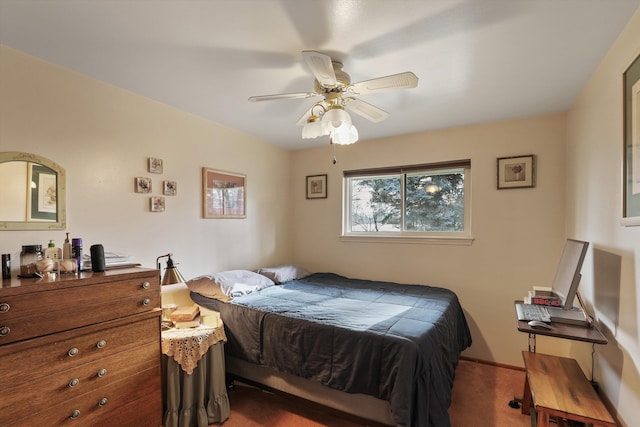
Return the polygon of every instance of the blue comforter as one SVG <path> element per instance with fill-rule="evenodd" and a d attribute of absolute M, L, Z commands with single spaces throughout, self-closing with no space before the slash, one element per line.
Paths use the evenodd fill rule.
<path fill-rule="evenodd" d="M 471 345 L 471 335 L 458 299 L 452 291 L 436 287 L 351 279 L 330 273 L 316 273 L 305 278 L 270 287 L 235 299 L 230 303 L 223 303 L 192 292 L 192 299 L 198 304 L 220 312 L 228 339 L 226 349 L 229 354 L 240 359 L 319 382 L 329 387 L 347 392 L 368 394 L 390 402 L 392 419 L 400 426 L 450 426 L 448 413 L 455 370 L 461 351 Z"/>

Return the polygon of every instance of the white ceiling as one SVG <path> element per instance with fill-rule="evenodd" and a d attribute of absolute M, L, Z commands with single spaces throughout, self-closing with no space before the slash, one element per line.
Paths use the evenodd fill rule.
<path fill-rule="evenodd" d="M 313 99 L 297 99 L 250 103 L 248 96 L 313 91 L 313 77 L 302 58 L 303 49 L 324 52 L 343 63 L 353 82 L 412 70 L 420 80 L 417 88 L 361 96 L 365 100 L 391 113 L 389 119 L 375 124 L 352 114 L 362 140 L 483 122 L 566 111 L 639 5 L 640 0 L 221 0 L 0 0 L 0 43 L 215 122 L 292 150 L 328 144 L 328 137 L 303 140 L 296 122 L 313 103 Z"/>

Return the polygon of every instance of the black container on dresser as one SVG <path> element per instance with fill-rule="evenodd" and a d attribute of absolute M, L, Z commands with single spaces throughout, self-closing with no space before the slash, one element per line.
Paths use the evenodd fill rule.
<path fill-rule="evenodd" d="M 54 279 L 20 279 L 3 280 L 0 295 L 0 426 L 108 426 L 161 426 L 162 420 L 160 325 L 160 287 L 156 269 L 129 268 L 98 272 L 83 272 L 78 275 L 61 275 Z"/>

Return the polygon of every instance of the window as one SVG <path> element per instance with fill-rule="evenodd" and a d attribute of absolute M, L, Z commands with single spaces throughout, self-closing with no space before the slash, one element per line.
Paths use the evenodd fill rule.
<path fill-rule="evenodd" d="M 375 169 L 344 171 L 344 207 L 343 236 L 413 237 L 457 237 L 470 238 L 470 210 L 469 195 L 470 159 L 460 161 Z"/>

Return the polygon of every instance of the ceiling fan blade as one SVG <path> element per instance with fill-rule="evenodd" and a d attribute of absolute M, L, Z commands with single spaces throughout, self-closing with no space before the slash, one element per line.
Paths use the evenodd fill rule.
<path fill-rule="evenodd" d="M 418 77 L 413 72 L 406 72 L 387 76 L 351 84 L 347 89 L 348 93 L 358 95 L 397 89 L 414 88 L 418 85 Z"/>
<path fill-rule="evenodd" d="M 314 75 L 317 81 L 322 85 L 332 87 L 336 85 L 336 78 L 332 63 L 331 57 L 315 51 L 303 51 L 302 53 L 304 59 Z"/>
<path fill-rule="evenodd" d="M 358 99 L 349 97 L 345 99 L 346 107 L 349 110 L 375 123 L 381 121 L 385 119 L 389 116 L 389 113 L 373 105 Z"/>
<path fill-rule="evenodd" d="M 315 92 L 302 92 L 298 93 L 290 93 L 270 95 L 256 96 L 249 97 L 248 100 L 254 102 L 259 101 L 263 101 L 283 99 L 298 99 L 316 97 L 321 95 Z"/>

